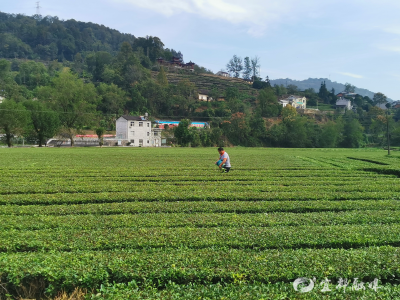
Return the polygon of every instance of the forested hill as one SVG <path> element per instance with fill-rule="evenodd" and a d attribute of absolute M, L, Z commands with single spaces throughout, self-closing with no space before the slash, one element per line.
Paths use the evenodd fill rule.
<path fill-rule="evenodd" d="M 299 81 L 290 79 L 280 79 L 270 80 L 272 85 L 276 84 L 279 85 L 283 84 L 284 85 L 290 85 L 292 84 L 297 86 L 300 90 L 304 90 L 312 88 L 316 91 L 320 90 L 321 82 L 325 81 L 328 90 L 335 89 L 336 93 L 341 92 L 345 90 L 345 85 L 340 83 L 334 82 L 326 78 L 310 78 L 306 80 Z M 372 99 L 375 93 L 370 91 L 366 89 L 356 87 L 355 92 L 363 96 L 366 96 Z M 392 99 L 387 99 L 390 100 Z"/>
<path fill-rule="evenodd" d="M 61 61 L 65 60 L 72 61 L 76 54 L 94 51 L 106 51 L 114 56 L 119 50 L 123 42 L 128 42 L 135 51 L 141 51 L 145 52 L 149 59 L 153 61 L 160 56 L 168 58 L 176 54 L 174 50 L 164 49 L 162 41 L 156 37 L 138 38 L 131 34 L 125 34 L 105 26 L 92 23 L 80 22 L 72 19 L 64 21 L 54 17 L 49 16 L 43 17 L 35 15 L 31 17 L 19 14 L 9 14 L 0 12 L 0 58 L 8 58 L 31 59 L 48 61 L 56 60 Z"/>

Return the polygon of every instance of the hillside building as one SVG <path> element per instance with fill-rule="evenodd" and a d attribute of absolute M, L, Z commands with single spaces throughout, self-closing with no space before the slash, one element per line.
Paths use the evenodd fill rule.
<path fill-rule="evenodd" d="M 165 125 L 168 125 L 169 128 L 176 127 L 178 126 L 180 122 L 178 121 L 170 121 L 160 120 L 156 120 L 155 123 L 158 127 L 160 130 L 165 129 Z M 206 122 L 192 122 L 189 126 L 189 127 L 204 128 L 208 128 L 209 126 L 210 125 Z"/>
<path fill-rule="evenodd" d="M 161 57 L 157 59 L 158 64 L 167 68 L 168 69 L 172 68 L 173 69 L 182 69 L 194 72 L 194 69 L 195 63 L 191 62 L 184 64 L 186 63 L 182 63 L 182 61 L 179 57 L 175 57 L 175 56 L 170 60 L 172 61 L 167 61 L 162 58 Z"/>
<path fill-rule="evenodd" d="M 279 100 L 280 104 L 284 107 L 289 104 L 294 107 L 297 108 L 302 109 L 306 109 L 306 105 L 307 101 L 306 97 L 299 96 L 293 95 L 289 95 L 291 96 L 283 97 L 283 98 Z"/>
<path fill-rule="evenodd" d="M 336 109 L 340 109 L 351 110 L 353 107 L 351 103 L 351 100 L 343 98 L 339 98 L 336 102 Z"/>

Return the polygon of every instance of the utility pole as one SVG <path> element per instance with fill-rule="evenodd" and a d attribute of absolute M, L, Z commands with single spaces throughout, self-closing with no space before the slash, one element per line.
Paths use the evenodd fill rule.
<path fill-rule="evenodd" d="M 390 137 L 389 130 L 389 113 L 391 112 L 387 111 L 387 119 L 386 117 L 387 121 L 387 141 L 388 151 L 388 155 L 390 155 L 390 139 L 389 135 Z"/>

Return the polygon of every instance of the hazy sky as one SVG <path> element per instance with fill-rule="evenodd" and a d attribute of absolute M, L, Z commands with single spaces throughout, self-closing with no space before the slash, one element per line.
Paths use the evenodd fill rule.
<path fill-rule="evenodd" d="M 400 99 L 400 19 L 398 15 L 400 8 L 400 0 L 217 0 L 75 0 L 63 1 L 48 0 L 40 2 L 42 15 L 55 15 L 62 19 L 72 19 L 102 24 L 120 31 L 138 36 L 150 35 L 159 37 L 167 47 L 182 51 L 185 62 L 190 60 L 215 72 L 225 68 L 226 64 L 234 54 L 243 57 L 259 56 L 261 60 L 261 74 L 264 79 L 268 75 L 271 79 L 288 78 L 299 80 L 310 78 L 327 78 L 342 83 L 348 82 L 360 88 L 366 88 L 374 92 L 382 92 L 394 100 Z M 15 0 L 11 1 L 2 0 L 0 10 L 7 13 L 22 13 L 26 15 L 32 15 L 36 12 L 35 1 Z"/>

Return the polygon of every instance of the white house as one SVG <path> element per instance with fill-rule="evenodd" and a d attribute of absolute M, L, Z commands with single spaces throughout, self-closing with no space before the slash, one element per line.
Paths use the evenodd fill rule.
<path fill-rule="evenodd" d="M 224 77 L 230 77 L 229 73 L 222 71 L 220 71 L 216 73 L 216 75 Z"/>
<path fill-rule="evenodd" d="M 200 102 L 201 101 L 209 101 L 214 100 L 210 97 L 209 96 L 209 91 L 204 89 L 200 89 L 198 92 Z"/>
<path fill-rule="evenodd" d="M 134 116 L 124 115 L 116 120 L 116 137 L 119 141 L 123 141 L 128 142 L 130 146 L 143 147 L 156 147 L 161 146 L 161 133 L 162 129 L 157 128 L 153 128 L 150 120 L 148 120 L 147 116 Z"/>
<path fill-rule="evenodd" d="M 293 95 L 291 95 L 286 98 L 279 100 L 280 104 L 284 107 L 289 104 L 294 107 L 297 108 L 306 109 L 306 101 L 307 101 L 306 97 L 297 96 Z"/>
<path fill-rule="evenodd" d="M 342 98 L 339 98 L 336 102 L 336 108 L 342 109 L 351 110 L 352 108 L 351 100 Z"/>
<path fill-rule="evenodd" d="M 0 97 L 0 105 L 5 99 L 5 98 L 1 96 Z"/>

